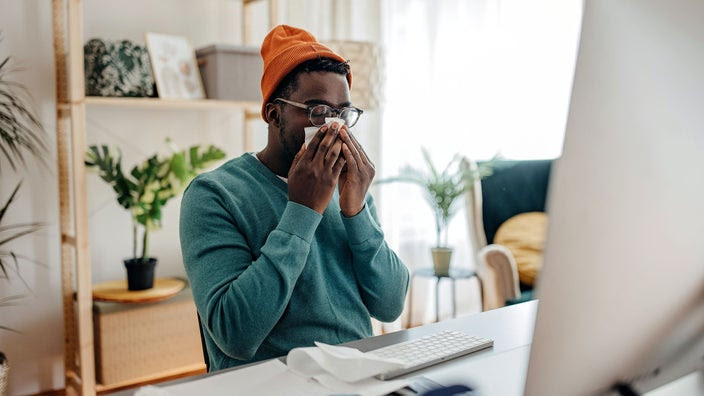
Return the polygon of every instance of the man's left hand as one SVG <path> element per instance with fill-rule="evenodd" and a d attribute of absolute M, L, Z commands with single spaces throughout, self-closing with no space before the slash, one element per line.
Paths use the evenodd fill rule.
<path fill-rule="evenodd" d="M 345 125 L 340 132 L 340 137 L 343 143 L 342 147 L 342 151 L 346 164 L 339 177 L 338 185 L 340 198 L 339 197 L 340 208 L 344 216 L 351 217 L 359 213 L 363 209 L 365 202 L 365 198 L 369 187 L 375 175 L 375 167 L 355 137 L 351 135 Z"/>

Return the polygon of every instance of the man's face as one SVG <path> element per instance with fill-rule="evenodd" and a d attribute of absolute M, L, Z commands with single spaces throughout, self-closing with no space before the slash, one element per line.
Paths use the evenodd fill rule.
<path fill-rule="evenodd" d="M 298 89 L 287 99 L 308 105 L 325 104 L 334 108 L 342 108 L 350 105 L 350 93 L 346 76 L 331 72 L 311 72 L 298 74 Z M 286 104 L 278 104 L 281 108 L 280 125 L 278 139 L 289 167 L 304 141 L 304 127 L 312 126 L 307 110 Z"/>

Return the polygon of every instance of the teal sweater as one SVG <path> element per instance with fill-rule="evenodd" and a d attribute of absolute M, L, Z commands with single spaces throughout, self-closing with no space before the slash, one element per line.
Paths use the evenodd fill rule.
<path fill-rule="evenodd" d="M 368 195 L 364 209 L 357 215 L 346 219 L 340 211 L 337 191 L 323 215 L 305 206 L 288 201 L 287 184 L 250 154 L 244 154 L 213 171 L 199 175 L 185 191 L 181 205 L 180 236 L 183 259 L 203 328 L 212 371 L 283 355 L 293 348 L 313 345 L 314 341 L 336 344 L 372 336 L 370 316 L 385 322 L 394 321 L 402 312 L 409 281 L 408 270 L 386 243 L 376 215 L 372 198 Z"/>

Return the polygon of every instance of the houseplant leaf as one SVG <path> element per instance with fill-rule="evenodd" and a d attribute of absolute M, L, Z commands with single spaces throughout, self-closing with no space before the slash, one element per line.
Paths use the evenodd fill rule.
<path fill-rule="evenodd" d="M 43 127 L 29 105 L 31 98 L 26 88 L 21 84 L 8 80 L 7 76 L 10 58 L 6 57 L 0 64 L 0 151 L 7 160 L 13 170 L 17 170 L 18 166 L 25 163 L 24 154 L 28 153 L 38 160 L 44 167 L 49 168 L 45 158 L 48 151 Z"/>
<path fill-rule="evenodd" d="M 29 291 L 29 286 L 21 276 L 19 269 L 19 258 L 28 259 L 27 257 L 17 254 L 13 251 L 4 248 L 8 243 L 21 237 L 35 232 L 45 226 L 45 223 L 37 222 L 32 222 L 28 223 L 20 223 L 9 225 L 0 225 L 0 271 L 4 279 L 9 279 L 8 268 L 10 264 L 14 264 L 15 272 L 20 280 Z M 0 224 L 1 224 L 8 210 L 15 199 L 21 185 L 20 181 L 16 186 L 8 199 L 0 210 Z"/>
<path fill-rule="evenodd" d="M 426 169 L 425 171 L 408 166 L 402 168 L 399 175 L 381 180 L 376 183 L 404 182 L 420 186 L 423 190 L 424 196 L 432 210 L 435 217 L 436 229 L 436 247 L 443 246 L 443 233 L 445 233 L 444 245 L 447 245 L 447 227 L 450 221 L 456 213 L 458 198 L 471 189 L 476 179 L 491 174 L 491 161 L 482 165 L 479 171 L 471 170 L 462 164 L 465 159 L 458 154 L 454 155 L 440 173 L 434 164 L 427 150 L 422 147 L 422 154 Z"/>

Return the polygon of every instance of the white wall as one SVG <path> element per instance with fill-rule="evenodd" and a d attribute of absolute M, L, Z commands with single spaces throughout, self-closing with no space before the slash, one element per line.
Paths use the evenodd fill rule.
<path fill-rule="evenodd" d="M 7 223 L 45 221 L 50 225 L 36 234 L 11 245 L 46 266 L 22 263 L 21 274 L 30 287 L 30 293 L 16 277 L 10 282 L 0 279 L 0 297 L 20 293 L 29 294 L 19 306 L 0 309 L 0 324 L 21 331 L 21 335 L 0 330 L 0 349 L 7 355 L 11 365 L 9 395 L 34 393 L 63 387 L 63 316 L 62 319 L 60 246 L 56 170 L 43 171 L 33 165 L 15 175 L 2 163 L 2 179 L 0 179 L 0 202 L 5 200 L 18 180 L 24 179 L 18 203 L 7 216 Z M 195 48 L 217 42 L 239 44 L 243 37 L 240 0 L 85 0 L 84 38 L 130 39 L 142 43 L 145 30 L 187 36 Z M 168 135 L 182 148 L 198 142 L 212 142 L 228 152 L 228 158 L 239 155 L 243 151 L 242 116 L 238 111 L 147 111 L 141 109 L 90 108 L 87 114 L 87 143 L 119 145 L 124 155 L 124 165 L 129 168 L 155 151 L 165 151 L 163 142 Z M 11 54 L 16 64 L 26 69 L 13 74 L 15 80 L 27 85 L 36 103 L 37 111 L 47 131 L 51 156 L 48 163 L 55 168 L 55 117 L 54 60 L 52 46 L 51 2 L 47 0 L 0 0 L 0 56 Z M 88 177 L 88 202 L 93 283 L 125 277 L 122 259 L 132 254 L 130 215 L 117 205 L 111 189 L 94 175 Z M 163 215 L 164 229 L 152 234 L 151 252 L 160 259 L 157 276 L 185 276 L 178 245 L 178 199 L 169 202 Z M 364 23 L 335 32 L 328 25 L 310 29 L 319 38 L 377 39 L 379 28 L 375 0 L 366 0 L 356 8 L 355 16 L 362 10 L 373 10 Z M 283 2 L 282 23 L 291 18 L 318 19 L 310 12 L 309 4 L 301 1 Z M 267 138 L 263 122 L 254 122 L 253 149 L 262 148 Z M 366 120 L 368 128 L 377 131 L 379 123 L 377 114 Z M 330 16 L 331 1 L 318 1 Z M 289 23 L 305 27 L 304 20 L 291 19 Z M 266 26 L 266 21 L 255 21 L 254 26 Z"/>
<path fill-rule="evenodd" d="M 7 355 L 11 366 L 9 395 L 61 387 L 63 383 L 63 337 L 58 230 L 58 191 L 55 171 L 38 169 L 33 162 L 26 170 L 14 174 L 3 162 L 0 183 L 0 200 L 4 203 L 18 180 L 24 180 L 18 199 L 3 224 L 38 221 L 49 222 L 49 226 L 37 234 L 21 239 L 11 245 L 12 250 L 29 256 L 47 267 L 42 267 L 25 261 L 21 263 L 21 274 L 32 290 L 27 290 L 15 275 L 10 283 L 0 279 L 0 296 L 27 294 L 19 306 L 0 308 L 0 324 L 16 329 L 20 334 L 0 330 L 0 349 Z M 11 55 L 15 65 L 23 67 L 24 71 L 13 73 L 13 79 L 24 84 L 33 96 L 37 111 L 48 132 L 51 157 L 47 162 L 54 168 L 55 95 L 50 2 L 39 0 L 28 1 L 2 0 L 0 4 L 0 28 L 3 38 L 0 44 L 0 57 Z"/>

